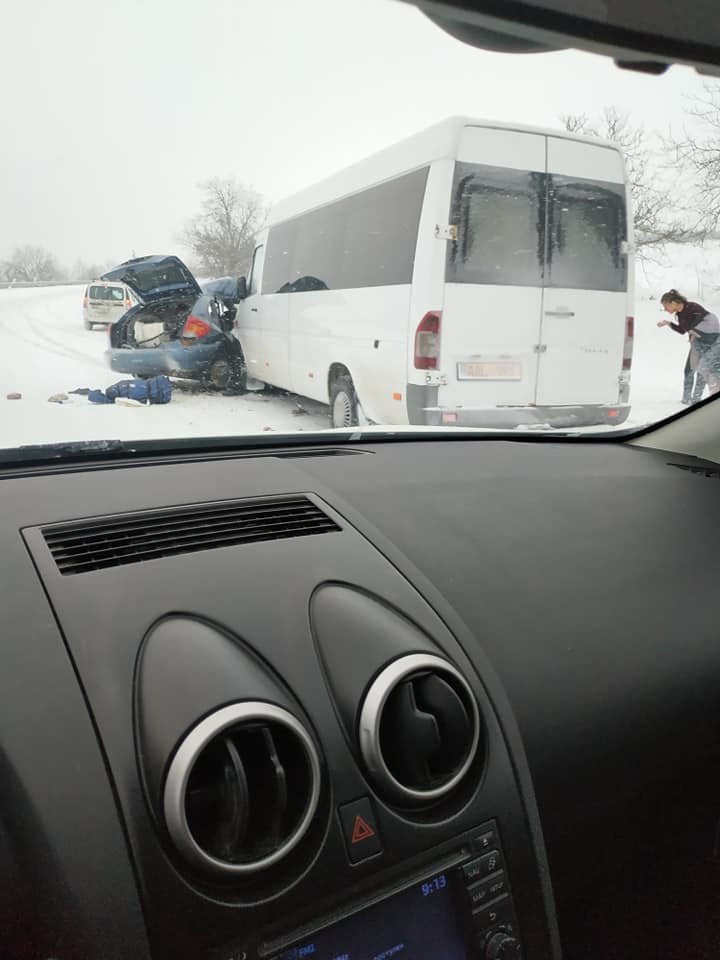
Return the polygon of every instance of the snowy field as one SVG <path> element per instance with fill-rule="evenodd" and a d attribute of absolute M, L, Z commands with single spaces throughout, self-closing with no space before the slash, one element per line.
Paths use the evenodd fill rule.
<path fill-rule="evenodd" d="M 0 334 L 3 342 L 0 357 L 0 448 L 48 442 L 105 439 L 145 439 L 312 431 L 328 428 L 327 407 L 300 398 L 250 393 L 240 398 L 175 390 L 172 402 L 166 406 L 141 407 L 97 406 L 76 395 L 65 404 L 48 403 L 49 395 L 83 387 L 104 388 L 123 376 L 108 369 L 103 358 L 108 336 L 101 330 L 85 331 L 81 318 L 82 286 L 34 289 L 0 290 Z M 628 425 L 639 425 L 668 416 L 679 409 L 683 363 L 688 348 L 683 338 L 655 326 L 661 315 L 659 302 L 642 298 L 636 305 L 635 346 L 631 399 L 633 407 Z M 21 392 L 22 400 L 6 400 L 7 393 Z M 718 310 L 718 304 L 706 303 L 709 308 Z"/>

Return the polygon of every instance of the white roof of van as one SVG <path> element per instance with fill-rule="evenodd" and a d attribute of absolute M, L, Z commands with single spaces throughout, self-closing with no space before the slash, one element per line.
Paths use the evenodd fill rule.
<path fill-rule="evenodd" d="M 476 126 L 534 133 L 589 143 L 618 150 L 617 144 L 594 137 L 569 133 L 562 130 L 493 121 L 461 116 L 454 116 L 446 119 L 384 149 L 277 203 L 270 212 L 268 225 L 291 218 L 305 211 L 358 191 L 371 184 L 378 183 L 442 158 L 456 156 L 462 129 L 467 126 Z"/>

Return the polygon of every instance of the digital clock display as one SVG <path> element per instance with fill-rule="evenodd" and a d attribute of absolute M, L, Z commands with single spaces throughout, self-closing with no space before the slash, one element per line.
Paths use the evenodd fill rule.
<path fill-rule="evenodd" d="M 282 954 L 277 960 L 468 960 L 461 926 L 448 875 L 439 873 L 318 932 Z"/>
<path fill-rule="evenodd" d="M 427 897 L 439 891 L 444 890 L 447 886 L 447 879 L 445 874 L 441 874 L 431 880 L 421 884 L 421 888 L 423 896 Z"/>

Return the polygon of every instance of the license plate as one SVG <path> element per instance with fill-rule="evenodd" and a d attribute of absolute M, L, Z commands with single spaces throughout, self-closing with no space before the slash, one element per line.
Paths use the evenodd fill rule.
<path fill-rule="evenodd" d="M 522 367 L 521 362 L 501 360 L 487 360 L 485 361 L 466 361 L 458 363 L 457 376 L 459 380 L 522 380 Z"/>

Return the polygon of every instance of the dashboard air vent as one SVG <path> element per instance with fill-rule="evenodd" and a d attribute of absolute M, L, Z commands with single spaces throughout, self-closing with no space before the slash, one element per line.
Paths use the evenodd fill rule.
<path fill-rule="evenodd" d="M 478 750 L 480 739 L 480 715 L 475 698 L 468 683 L 455 667 L 440 657 L 423 654 L 402 656 L 384 668 L 370 686 L 362 706 L 360 721 L 360 748 L 367 768 L 380 789 L 401 802 L 419 804 L 437 802 L 450 794 L 467 774 Z"/>
<path fill-rule="evenodd" d="M 62 575 L 70 575 L 164 557 L 234 545 L 337 531 L 339 527 L 306 495 L 227 501 L 125 515 L 43 528 L 42 534 Z"/>
<path fill-rule="evenodd" d="M 302 724 L 286 710 L 265 702 L 246 702 L 223 707 L 201 721 L 182 741 L 170 764 L 164 790 L 164 814 L 169 833 L 178 850 L 195 865 L 218 874 L 243 875 L 271 867 L 292 850 L 307 831 L 319 802 L 321 769 L 316 747 Z"/>

